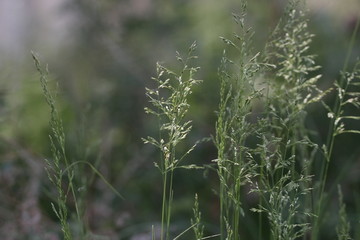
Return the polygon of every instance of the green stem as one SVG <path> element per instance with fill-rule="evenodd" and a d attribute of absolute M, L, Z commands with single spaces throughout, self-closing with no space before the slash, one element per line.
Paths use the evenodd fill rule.
<path fill-rule="evenodd" d="M 167 212 L 167 217 L 166 234 L 166 240 L 169 240 L 170 230 L 170 226 L 171 212 L 171 208 L 173 197 L 173 191 L 172 187 L 173 183 L 173 175 L 174 171 L 172 170 L 171 169 L 170 176 L 170 180 L 168 190 L 168 195 Z"/>
<path fill-rule="evenodd" d="M 225 195 L 224 190 L 224 185 L 221 181 L 220 184 L 220 193 L 219 191 L 220 197 L 219 195 L 220 203 L 220 230 L 221 236 L 220 234 L 221 240 L 225 239 L 225 230 L 226 228 L 224 226 L 224 199 Z M 220 168 L 219 171 L 219 176 L 222 176 L 222 172 Z"/>
<path fill-rule="evenodd" d="M 162 209 L 161 226 L 161 240 L 165 239 L 164 238 L 164 227 L 165 217 L 166 205 L 167 183 L 167 174 L 166 170 L 162 170 L 164 171 L 163 176 L 163 190 L 162 205 Z"/>
<path fill-rule="evenodd" d="M 325 166 L 321 169 L 320 180 L 320 192 L 318 205 L 316 209 L 316 215 L 314 228 L 312 232 L 312 240 L 318 240 L 318 232 L 320 227 L 321 219 L 320 215 L 324 199 L 325 184 L 327 180 L 329 166 L 333 150 L 335 139 L 334 130 L 335 132 L 335 120 L 339 117 L 341 110 L 341 106 L 342 100 L 338 96 L 335 101 L 334 107 L 334 111 L 335 115 L 331 120 L 329 129 L 327 137 L 327 141 L 326 148 L 327 150 Z M 343 67 L 342 72 L 345 72 L 348 68 L 349 63 L 354 46 L 360 23 L 360 17 L 358 17 L 357 22 L 351 37 L 350 43 L 345 60 Z M 339 87 L 342 88 L 345 82 L 343 75 L 340 79 Z"/>
<path fill-rule="evenodd" d="M 238 191 L 236 194 L 237 195 L 236 198 L 237 203 L 234 204 L 237 204 L 233 207 L 235 207 L 234 220 L 234 226 L 233 224 L 234 230 L 234 240 L 239 240 L 240 238 L 239 232 L 239 228 L 240 210 L 240 185 Z"/>
<path fill-rule="evenodd" d="M 261 159 L 260 169 L 260 173 L 259 180 L 260 178 L 259 187 L 261 189 L 263 188 L 261 183 L 261 179 L 265 178 L 264 177 L 264 172 L 263 168 L 265 163 L 264 160 L 263 156 Z M 258 217 L 259 225 L 259 240 L 262 240 L 262 222 L 262 212 L 259 212 L 259 219 Z M 263 200 L 261 195 L 259 197 L 259 206 L 262 206 L 263 204 Z M 260 191 L 259 194 L 261 194 L 262 193 Z"/>

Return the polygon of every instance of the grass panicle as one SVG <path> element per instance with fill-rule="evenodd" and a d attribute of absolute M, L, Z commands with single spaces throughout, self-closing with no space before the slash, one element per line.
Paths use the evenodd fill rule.
<path fill-rule="evenodd" d="M 313 239 L 317 239 L 322 219 L 322 214 L 325 208 L 326 199 L 325 185 L 327 182 L 328 172 L 333 153 L 335 141 L 337 136 L 345 133 L 360 134 L 360 129 L 350 129 L 346 127 L 346 123 L 350 121 L 360 121 L 359 114 L 349 115 L 344 115 L 346 108 L 349 108 L 358 113 L 359 107 L 359 98 L 360 94 L 359 83 L 360 76 L 359 72 L 360 66 L 359 60 L 358 59 L 351 72 L 347 71 L 351 53 L 354 47 L 355 39 L 359 30 L 360 18 L 358 18 L 357 22 L 352 35 L 351 42 L 348 48 L 348 52 L 344 64 L 343 69 L 340 74 L 340 77 L 334 82 L 334 88 L 336 92 L 336 96 L 334 105 L 330 106 L 323 102 L 322 103 L 327 112 L 327 116 L 330 120 L 328 131 L 327 139 L 326 143 L 322 145 L 322 150 L 324 158 L 320 173 L 319 180 L 320 184 L 318 196 L 319 200 L 316 207 L 316 213 L 317 217 L 314 224 L 314 230 L 312 236 Z"/>
<path fill-rule="evenodd" d="M 53 159 L 46 159 L 46 171 L 49 179 L 55 187 L 57 191 L 57 205 L 51 203 L 52 208 L 56 215 L 60 221 L 62 231 L 65 240 L 69 240 L 73 239 L 68 220 L 68 210 L 67 203 L 68 191 L 72 193 L 75 198 L 74 189 L 72 183 L 73 177 L 73 172 L 67 171 L 67 175 L 64 175 L 64 169 L 66 169 L 69 165 L 65 150 L 65 136 L 62 122 L 55 105 L 55 98 L 50 90 L 48 86 L 48 69 L 43 68 L 37 56 L 32 52 L 33 59 L 36 67 L 40 75 L 40 82 L 46 101 L 50 108 L 50 128 L 51 134 L 49 135 L 51 147 L 51 151 L 53 155 Z M 69 185 L 67 190 L 63 188 L 64 177 L 65 176 Z"/>
<path fill-rule="evenodd" d="M 195 198 L 193 210 L 193 219 L 191 219 L 191 224 L 194 226 L 193 229 L 195 235 L 195 239 L 198 240 L 199 240 L 203 239 L 204 233 L 204 227 L 201 222 L 202 221 L 201 217 L 201 213 L 199 209 L 199 205 L 198 196 L 199 195 L 195 194 Z"/>
<path fill-rule="evenodd" d="M 338 185 L 338 189 L 339 205 L 339 221 L 337 226 L 336 229 L 338 240 L 349 240 L 353 239 L 350 237 L 350 224 L 347 218 L 346 210 L 346 206 L 344 202 L 343 195 L 340 185 Z"/>
<path fill-rule="evenodd" d="M 197 58 L 193 54 L 196 47 L 195 41 L 189 48 L 187 57 L 184 60 L 177 52 L 177 60 L 182 64 L 182 69 L 179 74 L 157 63 L 157 77 L 152 79 L 157 83 L 157 89 L 152 89 L 146 88 L 146 94 L 153 107 L 145 108 L 145 112 L 157 116 L 159 123 L 159 138 L 148 137 L 144 139 L 144 143 L 148 143 L 153 145 L 159 149 L 161 153 L 160 161 L 154 164 L 160 171 L 162 176 L 163 184 L 162 216 L 161 219 L 161 240 L 166 239 L 170 239 L 170 232 L 171 210 L 173 195 L 173 180 L 174 170 L 181 167 L 190 168 L 196 168 L 196 165 L 186 165 L 182 164 L 182 160 L 194 149 L 196 144 L 191 147 L 184 153 L 179 156 L 177 147 L 187 136 L 192 129 L 191 121 L 185 118 L 190 106 L 188 100 L 194 86 L 202 82 L 193 77 L 199 68 L 190 66 L 190 60 Z"/>
<path fill-rule="evenodd" d="M 259 63 L 259 53 L 253 53 L 251 44 L 253 35 L 253 31 L 246 26 L 246 2 L 243 1 L 240 15 L 233 14 L 234 19 L 239 27 L 239 33 L 234 33 L 234 40 L 230 40 L 226 38 L 221 38 L 225 44 L 229 47 L 231 52 L 236 53 L 233 59 L 227 55 L 225 50 L 219 70 L 220 90 L 220 100 L 215 130 L 216 134 L 214 140 L 219 155 L 215 161 L 217 165 L 217 171 L 220 182 L 219 192 L 220 204 L 220 228 L 221 239 L 240 239 L 240 220 L 244 213 L 242 206 L 242 186 L 249 182 L 253 175 L 253 169 L 251 163 L 252 155 L 251 150 L 247 145 L 248 139 L 253 136 L 256 130 L 256 125 L 248 120 L 253 116 L 252 108 L 255 101 L 261 98 L 262 91 L 256 88 L 255 79 L 259 72 L 263 64 Z"/>
<path fill-rule="evenodd" d="M 318 102 L 329 92 L 320 90 L 317 86 L 317 82 L 322 75 L 310 75 L 319 69 L 314 60 L 314 56 L 308 53 L 313 36 L 307 31 L 308 21 L 301 1 L 290 1 L 281 20 L 276 28 L 266 49 L 268 62 L 276 66 L 268 76 L 269 80 L 267 86 L 265 118 L 267 123 L 258 133 L 261 140 L 256 151 L 260 160 L 258 167 L 258 177 L 254 183 L 252 191 L 257 192 L 261 198 L 258 208 L 253 209 L 253 211 L 266 214 L 270 225 L 272 239 L 297 239 L 305 235 L 310 228 L 309 217 L 314 216 L 311 212 L 311 201 L 307 201 L 309 206 L 304 205 L 305 199 L 311 199 L 311 163 L 314 159 L 314 153 L 318 148 L 316 144 L 311 141 L 305 125 L 306 107 L 312 103 Z"/>
<path fill-rule="evenodd" d="M 350 57 L 360 23 L 360 17 L 355 27 L 343 69 L 332 87 L 324 90 L 319 87 L 320 67 L 316 63 L 316 56 L 310 53 L 314 35 L 309 32 L 306 6 L 304 0 L 289 0 L 284 13 L 265 46 L 263 53 L 255 50 L 253 45 L 255 32 L 248 26 L 247 1 L 241 0 L 240 14 L 232 14 L 238 29 L 231 37 L 220 37 L 225 46 L 218 71 L 219 89 L 219 100 L 214 130 L 213 143 L 217 151 L 217 157 L 212 162 L 218 178 L 218 187 L 215 191 L 219 199 L 218 233 L 206 236 L 203 216 L 199 209 L 199 201 L 196 193 L 189 227 L 176 236 L 172 230 L 175 171 L 180 168 L 191 169 L 202 168 L 194 164 L 184 162 L 200 141 L 188 145 L 189 134 L 194 126 L 188 116 L 191 104 L 189 99 L 195 87 L 203 81 L 195 79 L 199 68 L 194 66 L 196 43 L 191 44 L 185 57 L 176 51 L 176 58 L 180 64 L 180 70 L 173 70 L 157 62 L 156 77 L 152 78 L 154 87 L 145 88 L 149 106 L 143 109 L 157 120 L 157 135 L 143 138 L 143 143 L 155 146 L 160 156 L 154 163 L 162 178 L 161 226 L 159 234 L 152 225 L 151 239 L 170 240 L 184 239 L 191 230 L 196 240 L 215 238 L 223 240 L 240 240 L 249 235 L 254 239 L 290 240 L 309 239 L 315 240 L 323 238 L 324 217 L 334 194 L 328 183 L 339 182 L 340 177 L 335 181 L 328 179 L 329 166 L 334 155 L 335 142 L 338 136 L 346 134 L 360 134 L 358 126 L 360 118 L 360 60 L 350 69 Z M 78 161 L 69 161 L 65 146 L 65 133 L 55 102 L 56 97 L 49 87 L 48 70 L 41 65 L 37 56 L 33 54 L 35 65 L 40 75 L 40 83 L 47 103 L 50 109 L 50 143 L 52 158 L 46 160 L 46 172 L 57 194 L 57 202 L 50 204 L 60 223 L 62 232 L 65 240 L 94 236 L 86 229 L 84 221 L 84 194 L 76 192 L 88 183 L 83 169 L 77 166 L 89 167 L 122 199 L 120 194 L 91 163 L 82 158 Z M 338 186 L 339 211 L 338 224 L 332 230 L 339 240 L 350 240 L 352 233 L 349 219 L 347 215 L 342 191 Z M 329 119 L 328 134 L 324 136 L 308 129 L 307 123 L 312 120 L 308 110 L 313 104 L 326 110 L 325 117 Z M 78 226 L 70 227 L 69 199 L 74 202 Z M 335 92 L 335 102 L 329 105 L 324 99 L 330 92 Z M 78 234 L 75 230 L 79 225 L 82 231 Z"/>
<path fill-rule="evenodd" d="M 35 65 L 40 75 L 40 82 L 45 99 L 50 108 L 50 134 L 49 136 L 52 155 L 52 159 L 45 159 L 46 165 L 46 170 L 48 178 L 55 187 L 57 191 L 57 204 L 50 203 L 53 210 L 60 221 L 65 240 L 72 240 L 74 235 L 79 236 L 79 238 L 87 238 L 84 236 L 92 235 L 86 227 L 84 219 L 85 211 L 85 191 L 83 190 L 88 182 L 86 178 L 84 169 L 80 170 L 77 166 L 82 165 L 90 168 L 92 172 L 102 180 L 119 198 L 124 199 L 124 198 L 106 179 L 96 168 L 93 164 L 85 160 L 74 161 L 70 162 L 67 157 L 65 146 L 65 134 L 62 122 L 57 109 L 54 95 L 49 88 L 48 71 L 47 67 L 44 69 L 35 53 L 32 53 Z M 67 203 L 69 194 L 70 194 L 75 206 L 76 214 L 76 218 L 78 226 L 70 228 L 68 221 L 70 216 L 69 216 Z M 83 179 L 82 184 L 77 184 L 76 178 Z M 73 233 L 77 230 L 76 234 Z"/>

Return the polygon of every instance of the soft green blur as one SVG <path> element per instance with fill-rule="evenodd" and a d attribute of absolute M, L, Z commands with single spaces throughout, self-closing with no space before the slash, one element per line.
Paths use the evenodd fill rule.
<path fill-rule="evenodd" d="M 151 226 L 159 227 L 161 206 L 161 176 L 153 164 L 159 156 L 155 149 L 142 143 L 141 138 L 156 134 L 157 121 L 142 111 L 146 105 L 145 87 L 153 84 L 150 78 L 155 75 L 156 62 L 178 69 L 175 57 L 175 51 L 185 54 L 190 44 L 196 40 L 198 45 L 196 64 L 202 68 L 197 78 L 203 80 L 202 84 L 196 87 L 191 99 L 190 115 L 194 128 L 189 139 L 191 143 L 213 136 L 218 100 L 218 86 L 217 71 L 224 47 L 218 36 L 230 37 L 237 27 L 232 18 L 232 13 L 237 13 L 241 5 L 237 0 L 149 0 L 57 1 L 53 4 L 46 4 L 39 0 L 13 4 L 8 0 L 2 0 L 0 12 L 0 55 L 0 235 L 7 239 L 58 239 L 56 221 L 49 203 L 54 200 L 44 168 L 44 158 L 50 158 L 49 133 L 49 113 L 30 53 L 31 49 L 38 53 L 43 64 L 49 64 L 50 86 L 57 95 L 57 105 L 62 117 L 67 137 L 67 153 L 72 161 L 86 160 L 92 163 L 126 199 L 121 200 L 98 178 L 88 169 L 83 170 L 84 176 L 77 176 L 78 186 L 86 188 L 85 221 L 92 233 L 115 239 L 141 239 L 143 233 L 150 237 Z M 320 87 L 324 89 L 329 87 L 342 68 L 352 31 L 360 11 L 360 3 L 355 1 L 319 1 L 313 0 L 309 2 L 310 31 L 316 35 L 311 50 L 316 55 L 323 77 Z M 200 209 L 203 213 L 206 234 L 218 234 L 218 201 L 213 189 L 217 190 L 218 182 L 215 172 L 209 166 L 204 170 L 180 170 L 175 174 L 174 189 L 173 221 L 178 232 L 189 227 L 195 192 L 199 197 Z M 352 190 L 360 187 L 358 136 L 343 136 L 336 146 L 335 160 L 330 170 L 330 179 L 340 176 L 345 201 L 351 219 L 355 224 L 355 216 L 350 213 L 360 211 L 360 193 L 354 196 Z M 278 0 L 249 1 L 248 21 L 255 28 L 254 49 L 262 52 L 267 38 L 281 16 L 284 1 Z M 210 165 L 212 160 L 216 158 L 216 151 L 211 141 L 205 141 L 187 158 L 189 163 Z M 320 138 L 327 134 L 325 110 L 310 109 L 309 127 L 320 133 Z M 244 233 L 251 240 L 253 219 L 249 219 Z M 355 44 L 353 61 L 360 53 L 360 36 Z M 342 163 L 345 157 L 358 164 L 356 169 Z M 19 14 L 18 23 L 6 13 L 8 8 L 10 13 Z M 329 226 L 333 226 L 336 216 L 328 216 Z M 74 209 L 70 199 L 69 208 Z M 331 95 L 327 101 L 332 102 Z"/>

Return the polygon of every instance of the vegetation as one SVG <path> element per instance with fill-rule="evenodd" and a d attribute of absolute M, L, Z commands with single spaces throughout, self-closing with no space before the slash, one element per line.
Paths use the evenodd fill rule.
<path fill-rule="evenodd" d="M 342 73 L 339 81 L 335 82 L 333 88 L 323 91 L 317 85 L 321 75 L 312 74 L 321 67 L 315 65 L 314 56 L 308 53 L 313 36 L 307 29 L 308 24 L 304 8 L 296 1 L 290 1 L 266 48 L 265 54 L 253 53 L 251 44 L 254 32 L 246 25 L 246 2 L 243 0 L 241 15 L 234 15 L 235 22 L 239 25 L 240 32 L 234 34 L 234 41 L 225 38 L 221 38 L 229 47 L 235 59 L 230 59 L 225 53 L 219 69 L 220 89 L 220 101 L 214 143 L 218 151 L 218 158 L 214 160 L 219 180 L 218 194 L 220 207 L 219 217 L 220 231 L 220 239 L 242 239 L 241 228 L 246 222 L 247 217 L 243 208 L 244 194 L 255 193 L 258 199 L 257 207 L 249 209 L 258 215 L 259 221 L 257 228 L 259 234 L 258 239 L 264 239 L 266 235 L 271 239 L 285 240 L 306 238 L 310 233 L 313 239 L 318 239 L 327 199 L 325 188 L 329 164 L 332 157 L 332 148 L 337 135 L 348 133 L 358 134 L 359 130 L 345 128 L 344 119 L 360 120 L 358 115 L 343 116 L 344 107 L 351 103 L 358 111 L 359 103 L 357 88 L 359 79 L 357 65 L 350 73 Z M 310 104 L 323 104 L 331 121 L 326 143 L 318 142 L 312 133 L 306 127 L 307 110 Z M 350 228 L 346 218 L 341 192 L 340 191 L 341 221 L 337 231 L 339 239 L 350 238 Z M 338 93 L 334 106 L 330 106 L 322 100 L 333 89 Z M 166 108 L 167 102 L 159 103 L 152 96 L 150 101 L 161 108 Z M 170 122 L 178 122 L 175 116 L 167 115 Z M 159 90 L 170 80 L 159 81 Z M 355 92 L 349 93 L 347 85 L 353 85 Z M 169 238 L 169 227 L 165 230 L 160 230 Z M 153 144 L 163 149 L 157 140 L 152 140 Z M 171 201 L 168 201 L 166 215 L 170 211 Z M 185 129 L 185 134 L 176 134 L 185 138 L 189 130 Z M 249 184 L 247 192 L 241 189 Z M 268 225 L 268 230 L 264 230 L 264 222 Z M 343 69 L 346 71 L 348 58 Z M 321 161 L 320 168 L 315 162 Z M 177 112 L 173 107 L 169 112 Z M 349 45 L 349 52 L 354 47 Z M 165 178 L 163 187 L 167 186 Z M 181 76 L 177 78 L 181 84 Z M 148 94 L 155 91 L 148 90 Z"/>
<path fill-rule="evenodd" d="M 60 228 L 54 230 L 66 240 L 77 239 L 141 239 L 136 233 L 144 231 L 147 239 L 173 240 L 182 239 L 213 239 L 230 240 L 253 239 L 289 240 L 308 239 L 360 239 L 360 208 L 351 206 L 355 213 L 351 214 L 347 209 L 343 183 L 344 173 L 354 166 L 359 157 L 358 153 L 341 158 L 342 164 L 333 169 L 334 162 L 339 165 L 337 145 L 342 145 L 343 136 L 351 136 L 350 140 L 358 142 L 360 113 L 360 60 L 352 61 L 360 22 L 359 16 L 353 31 L 341 72 L 330 87 L 322 85 L 321 69 L 311 48 L 316 36 L 310 33 L 306 7 L 301 0 L 289 0 L 277 25 L 260 51 L 255 44 L 256 32 L 251 26 L 247 1 L 241 0 L 240 13 L 232 15 L 237 28 L 232 37 L 220 37 L 224 48 L 217 72 L 218 92 L 206 93 L 218 96 L 217 109 L 213 109 L 215 118 L 209 135 L 201 136 L 193 133 L 197 125 L 196 114 L 196 92 L 207 92 L 206 79 L 198 80 L 196 76 L 202 74 L 196 54 L 196 41 L 190 46 L 185 57 L 176 51 L 176 59 L 180 67 L 167 67 L 161 63 L 156 64 L 156 75 L 146 89 L 147 105 L 144 109 L 151 127 L 147 137 L 142 138 L 149 152 L 146 161 L 153 159 L 155 167 L 145 169 L 152 174 L 157 169 L 159 174 L 152 178 L 155 182 L 153 189 L 146 189 L 145 199 L 140 202 L 155 209 L 152 221 L 146 218 L 145 232 L 138 222 L 133 222 L 135 231 L 121 226 L 117 236 L 98 235 L 94 233 L 88 215 L 89 196 L 106 188 L 111 191 L 106 199 L 113 207 L 137 200 L 126 194 L 127 186 L 115 182 L 119 173 L 102 167 L 103 159 L 100 153 L 91 155 L 94 150 L 83 145 L 69 146 L 55 95 L 47 68 L 41 65 L 38 56 L 33 52 L 33 59 L 40 78 L 40 84 L 47 104 L 50 109 L 49 134 L 51 158 L 45 158 L 45 169 L 49 180 L 45 203 L 50 205 L 54 220 Z M 212 160 L 202 160 L 198 149 L 216 152 Z M 347 195 L 360 199 L 358 190 L 347 187 Z M 130 179 L 129 187 L 136 188 L 136 176 Z M 67 153 L 69 149 L 78 148 L 79 155 Z M 316 122 L 318 115 L 322 113 L 320 128 Z M 195 189 L 191 184 L 208 187 Z M 122 214 L 118 221 L 127 221 Z M 135 161 L 131 166 L 143 164 Z M 183 200 L 187 202 L 183 205 L 177 204 Z M 195 200 L 188 201 L 195 193 Z M 186 190 L 195 191 L 192 195 Z M 180 218 L 182 211 L 187 212 Z"/>

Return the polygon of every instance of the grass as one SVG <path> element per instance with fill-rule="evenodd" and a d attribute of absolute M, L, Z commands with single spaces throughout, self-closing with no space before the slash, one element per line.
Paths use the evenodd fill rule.
<path fill-rule="evenodd" d="M 252 239 L 290 240 L 303 239 L 320 240 L 332 194 L 332 188 L 327 186 L 329 167 L 333 159 L 335 141 L 342 134 L 360 134 L 360 130 L 348 127 L 350 121 L 359 121 L 360 73 L 360 61 L 349 71 L 350 57 L 359 26 L 359 19 L 356 25 L 340 77 L 331 88 L 323 90 L 318 86 L 321 78 L 315 56 L 309 53 L 314 36 L 309 31 L 306 10 L 301 1 L 290 1 L 280 21 L 274 30 L 262 52 L 255 51 L 252 45 L 255 32 L 248 26 L 246 1 L 242 1 L 240 14 L 233 15 L 239 31 L 230 38 L 220 37 L 226 47 L 218 70 L 219 88 L 219 103 L 212 141 L 217 151 L 217 158 L 208 164 L 215 170 L 219 183 L 215 191 L 219 200 L 218 233 L 210 235 L 200 210 L 199 201 L 201 195 L 196 195 L 193 210 L 193 216 L 188 227 L 179 233 L 172 230 L 175 172 L 181 169 L 201 169 L 201 166 L 184 162 L 200 141 L 188 145 L 188 139 L 192 129 L 192 121 L 187 118 L 191 106 L 189 99 L 195 88 L 205 88 L 195 76 L 200 68 L 194 66 L 196 43 L 191 45 L 185 58 L 178 52 L 176 57 L 181 67 L 179 72 L 157 63 L 157 76 L 153 78 L 155 87 L 145 89 L 150 106 L 145 108 L 145 112 L 154 116 L 158 122 L 157 135 L 144 138 L 144 143 L 153 145 L 159 152 L 158 159 L 154 164 L 160 173 L 162 181 L 161 220 L 160 234 L 156 232 L 154 226 L 149 238 L 165 240 L 185 238 L 193 230 L 192 240 L 209 239 L 233 240 L 250 239 L 245 233 L 251 218 L 256 217 L 256 224 L 252 226 Z M 50 135 L 52 160 L 46 160 L 48 177 L 57 192 L 57 202 L 51 206 L 59 220 L 64 239 L 75 239 L 74 230 L 69 224 L 68 196 L 74 201 L 77 223 L 80 229 L 75 235 L 82 240 L 87 237 L 87 227 L 83 220 L 84 210 L 78 205 L 83 197 L 77 191 L 75 176 L 81 174 L 76 166 L 80 164 L 88 165 L 115 193 L 122 197 L 109 183 L 92 164 L 85 161 L 68 161 L 65 147 L 65 136 L 60 117 L 55 106 L 55 98 L 48 87 L 47 70 L 42 68 L 37 57 L 33 54 L 36 67 L 40 74 L 40 81 L 45 98 L 50 108 Z M 308 130 L 309 109 L 314 105 L 324 108 L 329 121 L 327 138 L 324 142 L 318 137 L 319 133 Z M 336 231 L 338 240 L 353 239 L 341 188 L 338 187 L 339 216 Z M 324 99 L 333 92 L 337 93 L 335 102 L 331 105 Z M 255 197 L 257 203 L 251 208 L 247 202 L 249 194 Z"/>
<path fill-rule="evenodd" d="M 67 221 L 68 217 L 67 199 L 68 195 L 67 191 L 70 191 L 75 200 L 76 206 L 76 212 L 80 222 L 80 215 L 73 183 L 74 173 L 69 171 L 65 173 L 64 169 L 68 168 L 70 164 L 67 158 L 65 147 L 65 136 L 63 126 L 55 105 L 55 99 L 48 87 L 48 79 L 47 77 L 48 73 L 47 69 L 43 69 L 36 55 L 33 53 L 33 58 L 37 69 L 40 74 L 40 82 L 46 101 L 50 108 L 50 122 L 51 134 L 49 135 L 51 146 L 51 151 L 53 154 L 53 160 L 46 160 L 46 171 L 49 179 L 53 184 L 57 191 L 57 207 L 52 202 L 51 205 L 53 210 L 60 221 L 62 231 L 65 240 L 73 239 L 69 224 Z M 69 182 L 68 190 L 63 190 L 63 182 L 65 181 Z M 67 180 L 64 180 L 64 175 Z"/>
<path fill-rule="evenodd" d="M 181 63 L 183 67 L 180 73 L 176 73 L 159 64 L 157 66 L 157 70 L 158 76 L 154 79 L 158 85 L 156 89 L 147 89 L 146 93 L 153 108 L 145 108 L 145 111 L 158 117 L 159 123 L 159 139 L 157 140 L 152 137 L 145 138 L 143 143 L 149 143 L 158 148 L 161 152 L 160 161 L 154 164 L 159 169 L 162 176 L 163 184 L 163 191 L 161 223 L 161 234 L 160 239 L 170 239 L 171 208 L 173 199 L 173 181 L 174 171 L 178 168 L 196 168 L 192 165 L 182 165 L 183 159 L 195 148 L 195 144 L 179 157 L 177 146 L 186 138 L 192 127 L 191 121 L 184 120 L 190 106 L 188 103 L 188 97 L 192 92 L 193 86 L 201 82 L 193 78 L 198 68 L 188 66 L 190 60 L 197 58 L 192 55 L 196 47 L 194 42 L 189 49 L 187 58 L 183 60 L 179 53 L 176 59 Z"/>
<path fill-rule="evenodd" d="M 50 119 L 49 123 L 50 127 L 50 132 L 49 137 L 52 155 L 52 159 L 45 159 L 46 165 L 45 169 L 47 173 L 48 178 L 56 190 L 56 203 L 50 203 L 53 211 L 60 222 L 64 240 L 69 240 L 73 239 L 73 231 L 77 232 L 76 236 L 81 239 L 85 239 L 92 234 L 87 231 L 87 227 L 84 220 L 85 208 L 86 206 L 83 204 L 85 195 L 83 189 L 87 188 L 84 181 L 80 184 L 76 179 L 76 176 L 81 177 L 85 175 L 85 172 L 83 168 L 78 168 L 78 165 L 84 165 L 90 168 L 94 174 L 96 174 L 119 198 L 124 199 L 123 197 L 90 162 L 81 160 L 75 161 L 69 161 L 66 152 L 65 135 L 63 125 L 56 106 L 56 100 L 53 91 L 50 91 L 47 67 L 43 68 L 37 55 L 32 52 L 33 59 L 36 67 L 40 75 L 40 82 L 46 102 L 50 108 Z M 71 228 L 68 221 L 69 217 L 68 202 L 69 194 L 72 199 L 75 207 L 76 217 L 76 225 Z"/>

